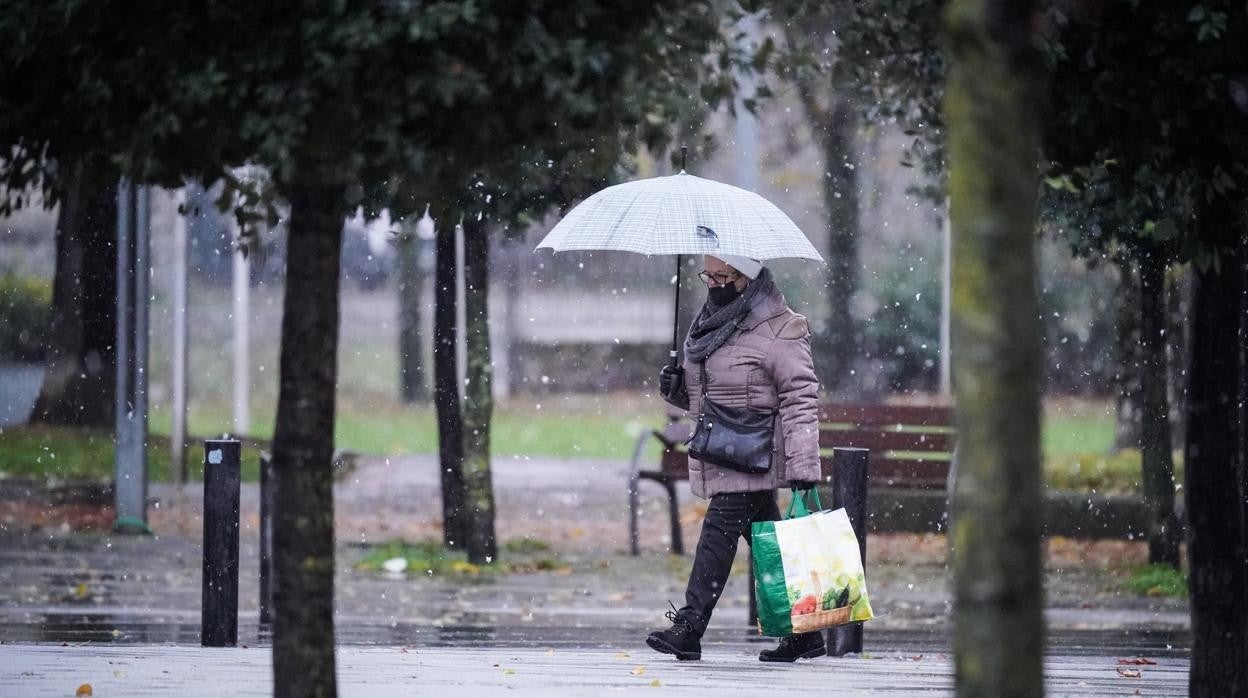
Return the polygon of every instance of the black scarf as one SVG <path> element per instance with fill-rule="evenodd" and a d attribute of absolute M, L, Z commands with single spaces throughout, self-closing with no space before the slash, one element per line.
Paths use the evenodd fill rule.
<path fill-rule="evenodd" d="M 764 292 L 773 284 L 769 270 L 764 267 L 756 278 L 750 281 L 739 297 L 725 305 L 715 305 L 709 298 L 693 322 L 685 341 L 684 350 L 685 357 L 695 363 L 704 362 L 708 356 L 725 343 L 735 330 L 738 322 L 746 317 L 753 308 L 768 295 Z"/>

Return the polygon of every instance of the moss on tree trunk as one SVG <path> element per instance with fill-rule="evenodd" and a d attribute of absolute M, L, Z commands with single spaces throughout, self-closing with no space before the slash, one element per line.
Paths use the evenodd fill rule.
<path fill-rule="evenodd" d="M 413 224 L 409 222 L 403 225 L 403 230 L 397 241 L 399 325 L 400 396 L 404 403 L 411 404 L 427 400 L 428 394 L 425 384 L 425 371 L 421 332 L 421 301 L 422 281 L 419 266 L 419 255 L 422 242 L 416 235 Z"/>
<path fill-rule="evenodd" d="M 464 223 L 465 302 L 467 359 L 463 413 L 463 482 L 468 518 L 467 554 L 471 563 L 482 564 L 497 558 L 494 502 L 490 464 L 490 430 L 493 406 L 492 393 L 492 360 L 488 316 L 488 273 L 489 241 L 485 225 L 479 220 L 471 220 Z"/>
<path fill-rule="evenodd" d="M 953 238 L 952 321 L 953 374 L 959 434 L 954 502 L 955 625 L 956 687 L 961 696 L 1041 696 L 1043 643 L 1039 429 L 1040 336 L 1038 327 L 1034 251 L 1037 187 L 1038 105 L 1036 97 L 1036 57 L 1030 42 L 1032 3 L 955 0 L 946 9 L 944 29 L 950 58 L 945 97 L 950 173 L 950 212 Z"/>

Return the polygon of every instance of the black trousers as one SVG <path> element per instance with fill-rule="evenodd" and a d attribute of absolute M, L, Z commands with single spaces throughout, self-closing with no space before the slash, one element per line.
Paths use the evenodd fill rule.
<path fill-rule="evenodd" d="M 729 575 L 738 548 L 738 538 L 743 537 L 750 543 L 751 523 L 758 521 L 773 521 L 781 519 L 773 490 L 766 491 L 716 494 L 712 497 L 702 527 L 686 592 L 686 604 L 678 613 L 691 624 L 699 636 L 703 634 Z"/>

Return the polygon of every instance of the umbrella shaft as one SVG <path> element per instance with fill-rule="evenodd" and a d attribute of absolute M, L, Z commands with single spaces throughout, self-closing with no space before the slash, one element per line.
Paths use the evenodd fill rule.
<path fill-rule="evenodd" d="M 677 367 L 677 363 L 679 335 L 679 318 L 681 279 L 682 255 L 676 255 L 676 290 L 673 323 L 673 334 L 672 347 L 670 353 L 670 365 L 673 369 Z"/>

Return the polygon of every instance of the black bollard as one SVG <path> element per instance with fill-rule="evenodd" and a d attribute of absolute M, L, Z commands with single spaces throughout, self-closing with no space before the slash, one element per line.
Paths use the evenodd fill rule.
<path fill-rule="evenodd" d="M 236 646 L 238 633 L 239 530 L 240 510 L 240 471 L 241 449 L 238 440 L 207 440 L 205 445 L 203 539 L 203 566 L 201 624 L 201 645 L 208 647 Z"/>
<path fill-rule="evenodd" d="M 869 450 L 860 448 L 834 448 L 832 462 L 834 483 L 833 498 L 833 508 L 844 508 L 858 540 L 860 552 L 865 567 L 866 557 L 866 508 Z M 829 628 L 827 640 L 831 656 L 842 656 L 849 653 L 861 653 L 863 646 L 863 626 L 862 621 Z"/>
<path fill-rule="evenodd" d="M 272 459 L 267 455 L 262 455 L 260 461 L 260 504 L 259 538 L 260 546 L 259 577 L 259 623 L 266 626 L 272 622 L 272 569 L 273 565 L 272 548 L 272 531 L 273 497 L 274 489 Z"/>

